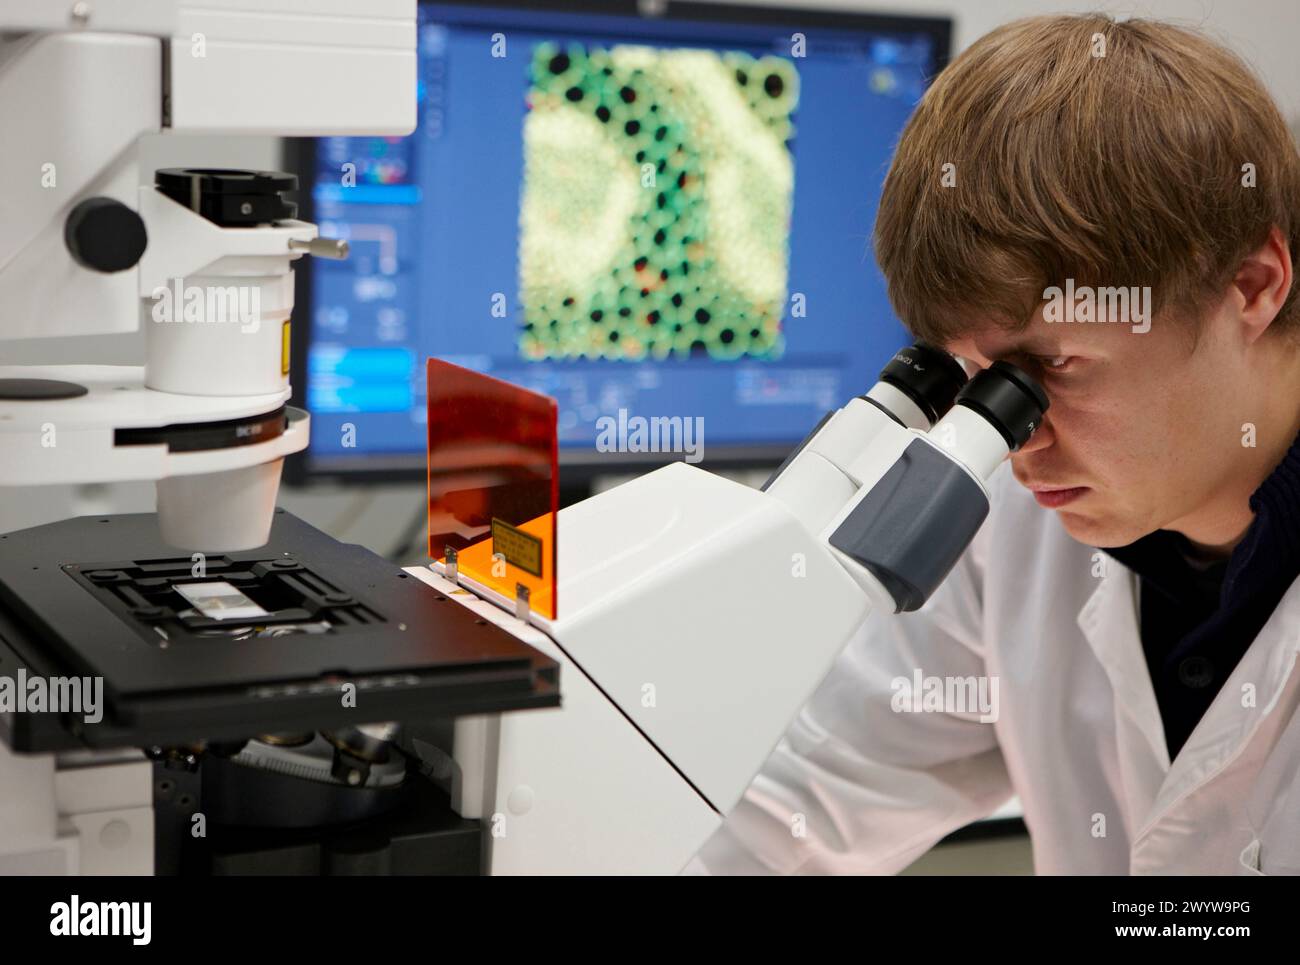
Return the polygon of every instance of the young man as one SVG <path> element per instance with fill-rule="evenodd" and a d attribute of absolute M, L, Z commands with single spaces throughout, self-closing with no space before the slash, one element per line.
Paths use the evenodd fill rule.
<path fill-rule="evenodd" d="M 1300 340 L 1300 299 L 1293 284 L 1292 253 L 1300 249 L 1300 158 L 1284 122 L 1262 86 L 1232 54 L 1196 33 L 1160 23 L 1087 16 L 1037 18 L 1006 25 L 979 40 L 938 77 L 905 130 L 885 186 L 876 228 L 876 253 L 898 313 L 913 332 L 979 367 L 1007 358 L 1040 379 L 1052 403 L 1042 427 L 994 478 L 992 511 L 974 544 L 932 600 L 916 615 L 873 615 L 789 730 L 740 804 L 687 870 L 718 872 L 896 872 L 945 835 L 1019 795 L 1040 873 L 1300 873 Z M 985 683 L 993 709 L 896 699 L 917 678 Z"/>

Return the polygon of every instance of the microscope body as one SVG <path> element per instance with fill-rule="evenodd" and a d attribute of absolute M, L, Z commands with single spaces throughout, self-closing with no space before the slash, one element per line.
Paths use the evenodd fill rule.
<path fill-rule="evenodd" d="M 0 186 L 0 498 L 22 500 L 23 487 L 143 480 L 156 482 L 161 537 L 152 556 L 190 559 L 266 544 L 284 457 L 308 445 L 309 418 L 289 408 L 288 347 L 293 263 L 305 253 L 332 254 L 313 226 L 255 198 L 237 202 L 229 218 L 216 217 L 200 196 L 217 172 L 195 171 L 192 197 L 170 197 L 138 169 L 138 144 L 145 135 L 265 136 L 404 135 L 416 127 L 416 0 L 375 0 L 356 6 L 328 0 L 203 0 L 95 0 L 73 3 L 9 0 L 0 7 Z M 134 746 L 20 754 L 0 743 L 0 870 L 23 873 L 148 873 L 154 871 L 155 766 Z M 6 341 L 124 334 L 143 327 L 145 351 L 139 365 L 7 364 Z M 22 658 L 56 651 L 38 623 L 20 624 L 15 616 L 23 600 L 0 594 L 0 672 L 11 682 L 37 670 Z M 246 294 L 259 310 L 233 319 L 187 318 L 180 303 L 158 310 L 173 293 L 192 292 L 203 310 Z M 0 733 L 13 738 L 23 715 L 0 713 Z M 45 579 L 60 589 L 69 578 L 56 567 Z M 118 618 L 105 609 L 101 626 L 118 628 Z"/>
<path fill-rule="evenodd" d="M 895 613 L 920 607 L 968 546 L 989 510 L 985 480 L 1036 428 L 1047 401 L 1022 373 L 1002 365 L 968 383 L 948 409 L 965 377 L 955 361 L 934 349 L 915 347 L 899 353 L 875 388 L 826 418 L 760 491 L 683 462 L 669 465 L 559 511 L 558 528 L 560 617 L 551 621 L 533 615 L 530 627 L 509 615 L 493 591 L 457 575 L 461 592 L 431 571 L 410 571 L 545 650 L 561 663 L 566 704 L 560 709 L 457 722 L 455 807 L 491 827 L 490 866 L 493 873 L 674 873 L 682 868 L 739 800 L 787 728 L 874 606 Z"/>

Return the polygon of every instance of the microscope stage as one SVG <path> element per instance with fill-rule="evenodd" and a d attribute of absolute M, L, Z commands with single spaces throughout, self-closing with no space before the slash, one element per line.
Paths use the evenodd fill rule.
<path fill-rule="evenodd" d="M 74 747 L 168 746 L 385 721 L 421 721 L 560 704 L 557 663 L 364 548 L 340 543 L 281 509 L 276 511 L 268 545 L 256 550 L 198 557 L 163 543 L 154 514 L 78 518 L 0 535 L 0 676 L 53 677 L 103 677 L 104 720 L 88 724 L 82 716 L 27 712 L 0 715 L 0 734 L 15 750 L 40 751 Z"/>

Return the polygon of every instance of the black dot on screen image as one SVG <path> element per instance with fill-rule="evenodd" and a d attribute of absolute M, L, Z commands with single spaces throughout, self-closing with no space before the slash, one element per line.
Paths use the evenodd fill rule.
<path fill-rule="evenodd" d="M 611 342 L 619 342 L 619 333 L 616 329 L 610 331 L 608 335 L 608 340 Z"/>
<path fill-rule="evenodd" d="M 748 75 L 743 69 L 736 69 L 735 74 L 737 83 L 744 87 L 748 82 Z"/>
<path fill-rule="evenodd" d="M 647 321 L 652 325 L 657 325 L 660 320 L 660 314 L 657 309 L 647 314 Z"/>
<path fill-rule="evenodd" d="M 674 293 L 671 297 L 672 304 L 676 307 L 680 307 L 683 302 L 683 298 L 681 293 Z"/>
<path fill-rule="evenodd" d="M 711 316 L 707 309 L 700 308 L 695 311 L 695 318 L 698 324 L 705 325 L 710 321 Z"/>
<path fill-rule="evenodd" d="M 629 317 L 631 313 L 631 309 L 625 306 L 626 307 L 621 307 L 618 311 L 619 315 L 624 318 Z"/>
<path fill-rule="evenodd" d="M 569 88 L 566 92 L 566 98 L 571 102 L 576 102 L 582 100 L 583 96 L 583 91 L 578 87 L 574 86 Z"/>
<path fill-rule="evenodd" d="M 551 58 L 548 66 L 551 73 L 556 75 L 561 74 L 568 70 L 570 64 L 570 60 L 567 54 L 559 54 Z"/>
<path fill-rule="evenodd" d="M 735 340 L 735 333 L 730 329 L 723 329 L 719 335 L 720 340 L 725 344 L 729 344 Z"/>
<path fill-rule="evenodd" d="M 606 106 L 602 105 L 595 110 L 596 115 L 601 122 L 604 123 L 608 122 L 611 116 L 609 109 Z"/>
<path fill-rule="evenodd" d="M 780 96 L 784 90 L 784 81 L 778 74 L 769 74 L 764 81 L 764 89 L 768 95 L 774 98 Z"/>
<path fill-rule="evenodd" d="M 603 311 L 598 309 L 591 311 L 590 317 L 593 322 L 600 322 L 603 317 Z"/>
<path fill-rule="evenodd" d="M 633 119 L 626 122 L 624 126 L 625 133 L 629 136 L 634 136 L 640 131 L 640 124 L 637 120 Z"/>
<path fill-rule="evenodd" d="M 636 93 L 632 88 L 625 86 L 620 89 L 619 94 L 624 103 L 631 104 L 636 100 Z"/>

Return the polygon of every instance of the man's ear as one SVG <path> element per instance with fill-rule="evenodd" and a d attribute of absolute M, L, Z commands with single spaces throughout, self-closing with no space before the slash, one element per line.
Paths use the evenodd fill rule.
<path fill-rule="evenodd" d="M 1284 304 L 1292 284 L 1292 262 L 1288 242 L 1277 227 L 1273 226 L 1265 243 L 1255 251 L 1246 256 L 1232 282 L 1240 307 L 1241 319 L 1249 342 L 1253 342 L 1266 331 Z"/>

